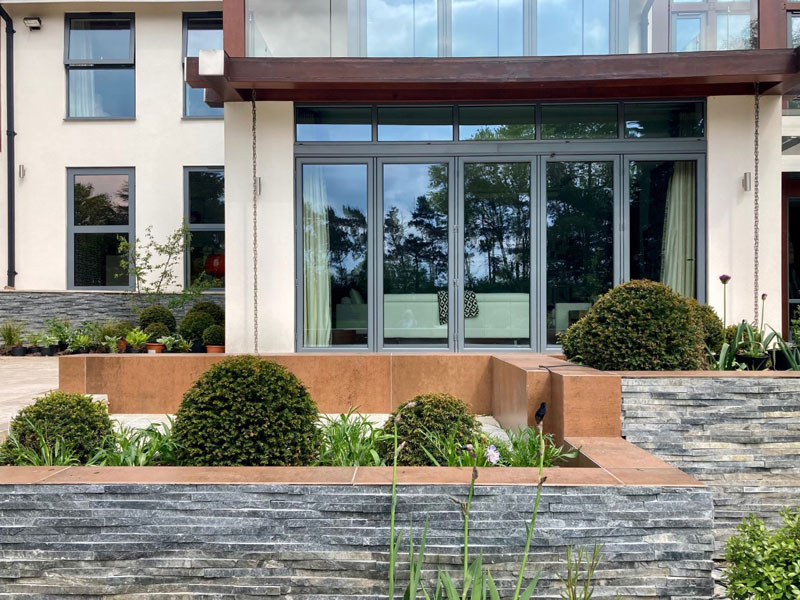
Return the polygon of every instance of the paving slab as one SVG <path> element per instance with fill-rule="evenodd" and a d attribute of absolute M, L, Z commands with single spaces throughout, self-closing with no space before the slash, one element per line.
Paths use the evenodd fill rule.
<path fill-rule="evenodd" d="M 10 420 L 23 408 L 32 403 L 33 399 L 50 390 L 58 388 L 58 359 L 54 357 L 32 357 L 0 357 L 0 432 L 7 431 Z"/>

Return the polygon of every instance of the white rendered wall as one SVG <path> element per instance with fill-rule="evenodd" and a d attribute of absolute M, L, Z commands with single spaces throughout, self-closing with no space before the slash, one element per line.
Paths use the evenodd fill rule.
<path fill-rule="evenodd" d="M 741 181 L 743 174 L 754 170 L 754 100 L 752 96 L 708 97 L 708 174 L 708 234 L 707 241 L 708 263 L 708 302 L 723 316 L 723 292 L 718 275 L 728 274 L 733 277 L 728 286 L 728 324 L 742 320 L 752 321 L 754 316 L 754 194 L 743 190 Z M 780 97 L 764 96 L 760 105 L 760 249 L 758 294 L 767 293 L 766 321 L 780 332 L 782 306 L 781 275 L 781 124 L 782 110 Z"/>
<path fill-rule="evenodd" d="M 293 104 L 289 102 L 258 102 L 257 120 L 258 158 L 257 171 L 262 183 L 262 192 L 258 200 L 259 219 L 258 224 L 258 300 L 259 352 L 293 352 L 295 331 L 294 167 L 294 123 Z M 253 244 L 251 109 L 250 103 L 227 103 L 225 118 L 226 194 L 226 351 L 237 353 L 254 351 Z"/>
<path fill-rule="evenodd" d="M 17 180 L 17 228 L 17 290 L 64 290 L 67 286 L 67 167 L 135 167 L 136 236 L 142 237 L 147 226 L 152 226 L 156 238 L 162 240 L 182 224 L 184 207 L 183 172 L 184 166 L 220 166 L 224 164 L 223 120 L 183 120 L 182 12 L 221 10 L 221 3 L 194 1 L 179 3 L 149 3 L 91 2 L 62 4 L 16 3 L 5 6 L 15 21 L 16 152 L 18 165 L 25 165 L 26 178 Z M 66 75 L 64 65 L 64 12 L 134 12 L 136 37 L 136 120 L 123 121 L 66 121 Z M 3 142 L 0 231 L 2 274 L 5 280 L 6 265 L 5 138 Z M 41 31 L 29 31 L 21 22 L 23 16 L 39 16 L 43 22 Z M 179 281 L 183 281 L 183 264 L 176 266 Z M 1 99 L 5 116 L 5 94 Z"/>

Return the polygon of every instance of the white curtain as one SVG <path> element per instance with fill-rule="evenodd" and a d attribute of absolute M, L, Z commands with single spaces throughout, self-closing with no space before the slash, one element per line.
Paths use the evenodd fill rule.
<path fill-rule="evenodd" d="M 69 116 L 74 117 L 92 117 L 105 116 L 101 102 L 95 92 L 95 69 L 89 68 L 87 69 L 70 69 L 68 74 L 69 78 Z M 87 31 L 71 32 L 70 45 L 70 51 L 75 58 L 88 59 L 94 55 L 92 45 L 92 37 Z"/>
<path fill-rule="evenodd" d="M 662 252 L 661 281 L 683 296 L 694 297 L 696 292 L 696 163 L 692 161 L 676 161 L 667 191 Z"/>
<path fill-rule="evenodd" d="M 322 166 L 305 166 L 303 181 L 303 238 L 304 254 L 303 258 L 304 270 L 304 329 L 305 345 L 319 347 L 331 346 L 331 285 L 329 256 L 328 201 Z"/>

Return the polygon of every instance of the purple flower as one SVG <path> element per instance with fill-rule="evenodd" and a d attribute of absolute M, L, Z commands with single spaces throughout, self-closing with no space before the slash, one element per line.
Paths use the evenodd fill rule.
<path fill-rule="evenodd" d="M 765 301 L 767 297 L 767 293 L 762 293 L 761 297 L 762 301 Z"/>
<path fill-rule="evenodd" d="M 490 445 L 486 450 L 486 456 L 487 460 L 490 464 L 495 465 L 499 462 L 500 458 L 500 453 L 494 445 Z"/>
<path fill-rule="evenodd" d="M 731 276 L 726 274 L 722 274 L 719 278 L 722 284 L 725 285 L 731 280 Z"/>

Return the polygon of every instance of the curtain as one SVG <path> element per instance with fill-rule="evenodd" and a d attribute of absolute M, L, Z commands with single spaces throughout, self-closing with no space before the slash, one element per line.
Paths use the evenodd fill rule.
<path fill-rule="evenodd" d="M 95 70 L 91 68 L 71 68 L 68 73 L 69 81 L 69 116 L 74 117 L 92 117 L 105 116 L 95 93 Z M 70 42 L 70 52 L 77 58 L 89 60 L 94 54 L 92 38 L 89 32 L 81 31 L 79 36 L 76 32 L 71 33 Z"/>
<path fill-rule="evenodd" d="M 696 297 L 696 163 L 692 161 L 676 161 L 667 191 L 662 249 L 661 282 L 667 285 L 685 297 Z"/>
<path fill-rule="evenodd" d="M 303 241 L 304 253 L 303 257 L 304 271 L 304 336 L 306 346 L 324 347 L 331 345 L 331 285 L 329 255 L 328 203 L 326 187 L 323 174 L 324 167 L 319 165 L 305 167 L 303 182 Z"/>

